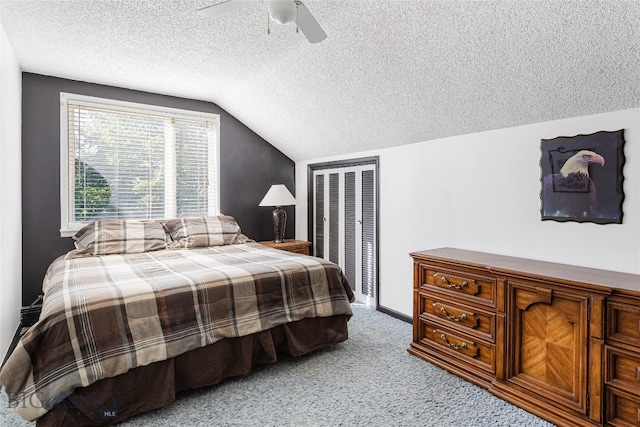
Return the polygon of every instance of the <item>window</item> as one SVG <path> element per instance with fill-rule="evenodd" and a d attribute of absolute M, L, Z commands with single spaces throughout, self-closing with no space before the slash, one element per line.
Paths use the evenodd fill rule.
<path fill-rule="evenodd" d="M 218 213 L 219 115 L 61 93 L 61 236 L 71 236 L 86 223 L 102 219 L 154 219 L 184 217 Z"/>

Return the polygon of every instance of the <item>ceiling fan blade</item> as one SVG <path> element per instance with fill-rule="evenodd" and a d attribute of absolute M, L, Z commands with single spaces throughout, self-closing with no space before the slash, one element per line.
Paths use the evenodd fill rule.
<path fill-rule="evenodd" d="M 200 9 L 197 12 L 202 16 L 210 18 L 220 16 L 234 11 L 245 6 L 261 2 L 258 0 L 228 0 L 223 2 Z"/>
<path fill-rule="evenodd" d="M 297 16 L 296 23 L 299 28 L 311 43 L 317 43 L 322 41 L 327 38 L 327 35 L 303 3 L 299 0 L 295 0 L 297 7 Z"/>

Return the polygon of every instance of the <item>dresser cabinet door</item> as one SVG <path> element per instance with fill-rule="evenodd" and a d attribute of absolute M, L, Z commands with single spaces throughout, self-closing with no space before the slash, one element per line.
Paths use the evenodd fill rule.
<path fill-rule="evenodd" d="M 585 293 L 577 293 L 548 286 L 539 286 L 535 283 L 523 282 L 509 282 L 509 300 L 511 317 L 510 327 L 511 345 L 507 352 L 507 381 L 524 389 L 526 393 L 545 399 L 553 406 L 560 406 L 583 415 L 588 415 L 588 366 L 589 337 L 588 333 L 589 295 Z"/>

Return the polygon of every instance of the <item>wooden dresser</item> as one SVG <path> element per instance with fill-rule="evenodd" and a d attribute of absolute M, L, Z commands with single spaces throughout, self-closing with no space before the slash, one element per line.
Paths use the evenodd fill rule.
<path fill-rule="evenodd" d="M 640 426 L 640 275 L 607 271 L 450 248 L 411 253 L 414 260 L 414 294 L 413 339 L 408 351 L 488 390 L 497 396 L 560 426 L 585 425 Z"/>

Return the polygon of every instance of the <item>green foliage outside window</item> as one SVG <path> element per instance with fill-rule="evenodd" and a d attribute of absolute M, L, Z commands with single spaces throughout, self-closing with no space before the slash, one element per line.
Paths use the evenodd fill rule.
<path fill-rule="evenodd" d="M 75 220 L 81 222 L 88 222 L 99 218 L 107 212 L 111 196 L 111 190 L 107 181 L 101 174 L 92 167 L 77 159 L 75 161 L 75 199 L 76 203 L 75 210 Z"/>

